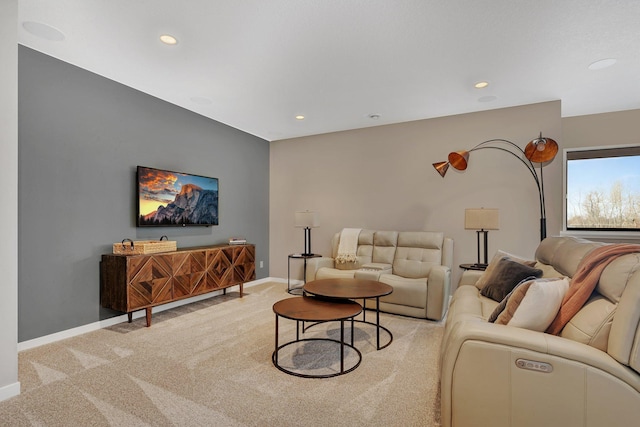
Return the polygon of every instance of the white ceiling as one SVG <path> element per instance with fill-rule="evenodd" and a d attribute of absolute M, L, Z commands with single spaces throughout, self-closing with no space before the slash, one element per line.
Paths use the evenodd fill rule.
<path fill-rule="evenodd" d="M 561 99 L 563 117 L 640 108 L 640 1 L 632 0 L 296 0 L 19 0 L 19 43 L 200 114 L 270 141 L 301 136 L 485 110 Z M 598 70 L 588 70 L 589 63 L 608 58 L 618 60 L 613 66 Z M 158 38 L 163 33 L 173 34 L 179 41 L 174 47 L 162 44 Z M 63 41 L 35 25 L 24 22 L 45 24 L 63 33 Z M 483 90 L 472 85 L 483 79 L 491 84 Z M 307 117 L 302 121 L 294 119 L 299 113 Z"/>

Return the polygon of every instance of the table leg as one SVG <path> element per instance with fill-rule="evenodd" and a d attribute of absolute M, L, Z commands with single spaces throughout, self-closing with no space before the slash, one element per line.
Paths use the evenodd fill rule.
<path fill-rule="evenodd" d="M 340 350 L 340 359 L 341 357 L 340 366 L 341 366 L 340 371 L 342 374 L 344 371 L 344 320 L 340 320 L 341 328 L 341 334 L 340 345 L 341 343 Z"/>
<path fill-rule="evenodd" d="M 380 298 L 376 296 L 376 321 L 377 341 L 377 350 L 380 350 L 380 313 L 379 306 Z"/>
<path fill-rule="evenodd" d="M 274 360 L 277 366 L 278 360 L 278 343 L 279 327 L 279 323 L 278 319 L 279 317 L 277 313 L 275 316 L 275 345 L 274 356 Z"/>
<path fill-rule="evenodd" d="M 307 258 L 304 258 L 303 261 L 303 284 L 306 284 L 306 280 L 307 262 Z"/>
<path fill-rule="evenodd" d="M 353 316 L 351 319 L 351 345 L 354 346 L 354 326 L 355 320 Z"/>
<path fill-rule="evenodd" d="M 289 294 L 291 290 L 290 285 L 290 262 L 291 258 L 289 256 L 288 259 L 288 265 L 287 282 L 287 292 L 289 292 Z"/>

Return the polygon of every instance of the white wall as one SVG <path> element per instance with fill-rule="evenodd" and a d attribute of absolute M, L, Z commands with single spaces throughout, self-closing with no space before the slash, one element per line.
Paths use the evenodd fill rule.
<path fill-rule="evenodd" d="M 0 401 L 19 394 L 20 386 L 18 379 L 17 352 L 17 287 L 18 247 L 17 240 L 18 218 L 17 202 L 18 172 L 18 143 L 17 130 L 18 124 L 17 107 L 17 70 L 18 66 L 17 41 L 18 0 L 5 0 L 0 3 L 0 95 L 0 139 L 1 143 L 0 170 L 0 181 L 3 189 L 2 198 L 5 207 L 0 228 L 0 270 L 2 277 L 0 286 Z"/>
<path fill-rule="evenodd" d="M 460 273 L 458 264 L 476 261 L 476 233 L 464 228 L 464 209 L 482 207 L 500 208 L 500 230 L 489 232 L 489 253 L 501 249 L 532 258 L 539 241 L 539 207 L 537 187 L 530 173 L 517 159 L 496 150 L 483 150 L 472 153 L 468 169 L 463 173 L 450 168 L 444 180 L 432 167 L 432 163 L 445 160 L 449 152 L 470 148 L 486 139 L 500 138 L 512 141 L 522 148 L 540 132 L 556 140 L 562 149 L 560 101 L 530 105 L 286 140 L 271 142 L 270 189 L 270 274 L 275 277 L 287 277 L 287 254 L 303 250 L 303 231 L 294 227 L 294 211 L 307 209 L 319 212 L 321 226 L 312 230 L 313 252 L 328 255 L 330 237 L 344 227 L 358 227 L 384 230 L 430 230 L 443 231 L 454 240 L 454 284 Z M 562 204 L 562 161 L 560 156 L 544 169 L 547 204 L 548 235 L 557 235 L 561 227 Z M 295 267 L 294 278 L 301 278 L 301 268 Z"/>

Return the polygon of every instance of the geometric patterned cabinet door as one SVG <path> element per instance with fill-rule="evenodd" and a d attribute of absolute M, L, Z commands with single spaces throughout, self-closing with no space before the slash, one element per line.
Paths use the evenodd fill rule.
<path fill-rule="evenodd" d="M 100 264 L 100 300 L 103 307 L 127 313 L 131 322 L 133 311 L 146 309 L 147 326 L 151 326 L 151 311 L 154 306 L 222 289 L 226 294 L 226 288 L 239 285 L 241 298 L 244 283 L 255 279 L 255 245 L 221 245 L 193 248 L 186 248 L 171 252 L 142 255 L 103 254 Z"/>

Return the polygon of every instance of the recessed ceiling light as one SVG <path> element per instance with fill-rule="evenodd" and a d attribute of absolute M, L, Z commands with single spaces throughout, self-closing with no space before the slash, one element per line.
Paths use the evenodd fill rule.
<path fill-rule="evenodd" d="M 480 81 L 474 84 L 474 86 L 475 88 L 480 89 L 485 88 L 490 84 L 486 81 Z"/>
<path fill-rule="evenodd" d="M 165 44 L 170 45 L 174 45 L 178 43 L 178 40 L 173 36 L 168 34 L 164 34 L 160 36 L 160 40 Z"/>
<path fill-rule="evenodd" d="M 604 59 L 596 61 L 592 63 L 588 66 L 588 69 L 593 70 L 598 70 L 603 69 L 609 67 L 613 65 L 617 62 L 617 60 L 613 58 L 607 58 L 609 59 Z"/>
<path fill-rule="evenodd" d="M 369 114 L 368 117 L 369 118 L 373 120 L 377 120 L 380 119 L 381 115 L 376 113 L 372 113 L 374 114 Z"/>
<path fill-rule="evenodd" d="M 21 24 L 25 30 L 33 35 L 47 40 L 54 41 L 62 41 L 66 38 L 62 32 L 55 28 L 46 24 L 30 21 L 26 21 Z"/>
<path fill-rule="evenodd" d="M 305 116 L 303 115 L 296 115 L 295 118 L 297 120 L 304 120 L 305 118 Z"/>

